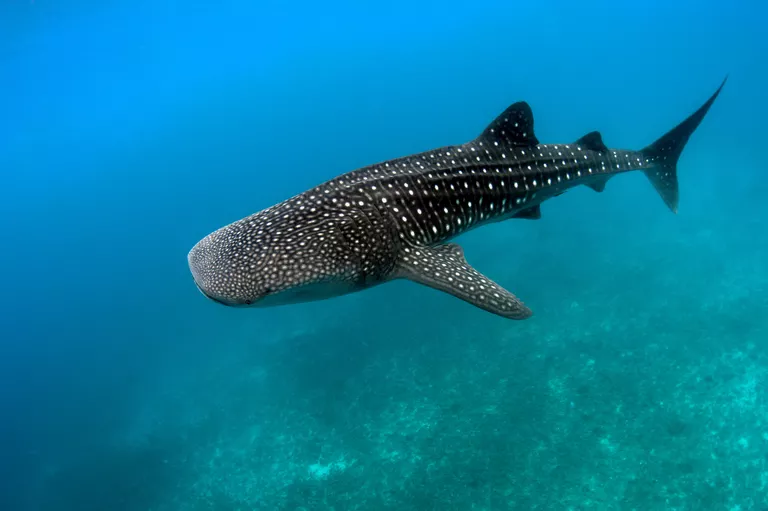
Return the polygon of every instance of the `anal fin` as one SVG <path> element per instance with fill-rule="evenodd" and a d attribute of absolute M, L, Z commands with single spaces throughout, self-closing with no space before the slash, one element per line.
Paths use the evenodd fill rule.
<path fill-rule="evenodd" d="M 607 183 L 611 176 L 600 176 L 590 179 L 592 180 L 584 184 L 596 192 L 603 192 L 605 188 Z"/>
<path fill-rule="evenodd" d="M 399 262 L 398 277 L 405 278 L 448 293 L 489 312 L 506 318 L 519 320 L 529 318 L 533 313 L 514 295 L 477 271 L 466 262 L 461 247 L 456 244 L 446 244 L 433 247 L 407 247 Z"/>
<path fill-rule="evenodd" d="M 529 219 L 533 220 L 541 218 L 541 214 L 540 205 L 537 205 L 532 207 L 518 211 L 511 218 L 524 219 Z"/>

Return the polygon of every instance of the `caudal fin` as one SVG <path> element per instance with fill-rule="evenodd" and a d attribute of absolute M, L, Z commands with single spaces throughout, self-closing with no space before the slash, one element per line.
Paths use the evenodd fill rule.
<path fill-rule="evenodd" d="M 708 101 L 689 117 L 654 143 L 642 150 L 649 167 L 644 172 L 656 190 L 669 208 L 676 213 L 678 204 L 678 194 L 677 161 L 691 135 L 699 125 L 724 86 L 727 79 L 727 76 L 715 93 L 710 97 Z"/>

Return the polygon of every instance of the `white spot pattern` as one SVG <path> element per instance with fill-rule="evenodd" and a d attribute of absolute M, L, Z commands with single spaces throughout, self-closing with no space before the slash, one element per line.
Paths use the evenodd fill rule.
<path fill-rule="evenodd" d="M 485 222 L 512 217 L 525 210 L 528 218 L 537 218 L 540 203 L 582 183 L 599 191 L 612 174 L 639 169 L 645 171 L 670 206 L 676 205 L 676 178 L 667 161 L 673 146 L 661 146 L 653 153 L 606 150 L 598 134 L 590 133 L 573 146 L 539 144 L 533 129 L 533 118 L 526 103 L 516 103 L 490 124 L 480 137 L 464 145 L 446 147 L 365 167 L 340 176 L 281 203 L 222 228 L 204 238 L 188 253 L 189 264 L 198 287 L 209 297 L 231 306 L 267 302 L 285 303 L 345 293 L 401 275 L 448 292 L 496 314 L 517 319 L 530 316 L 530 311 L 514 296 L 466 264 L 458 245 L 443 245 L 446 241 Z"/>

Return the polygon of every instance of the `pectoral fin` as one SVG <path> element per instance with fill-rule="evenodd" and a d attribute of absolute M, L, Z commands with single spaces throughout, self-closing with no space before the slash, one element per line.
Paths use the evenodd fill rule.
<path fill-rule="evenodd" d="M 455 244 L 446 244 L 433 247 L 407 247 L 399 262 L 398 277 L 405 278 L 451 294 L 480 308 L 503 317 L 511 319 L 526 319 L 532 315 L 531 310 L 520 301 L 517 297 L 477 271 L 466 262 L 461 247 Z"/>

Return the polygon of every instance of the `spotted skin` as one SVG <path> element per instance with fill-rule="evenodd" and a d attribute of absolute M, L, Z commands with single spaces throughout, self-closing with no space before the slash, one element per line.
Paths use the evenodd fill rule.
<path fill-rule="evenodd" d="M 512 319 L 526 319 L 532 312 L 518 298 L 467 264 L 460 246 L 447 241 L 480 225 L 512 218 L 539 219 L 541 203 L 580 184 L 602 192 L 608 179 L 619 173 L 637 170 L 644 172 L 670 209 L 676 211 L 678 199 L 676 165 L 683 147 L 722 89 L 723 84 L 696 113 L 641 152 L 606 148 L 598 132 L 592 132 L 569 144 L 540 144 L 535 135 L 531 108 L 524 102 L 515 103 L 492 122 L 479 137 L 463 145 L 449 146 L 368 166 L 340 176 L 292 198 L 222 228 L 202 239 L 189 253 L 188 262 L 197 287 L 211 299 L 229 306 L 266 306 L 322 299 L 363 289 L 402 277 L 448 293 L 495 314 Z"/>

